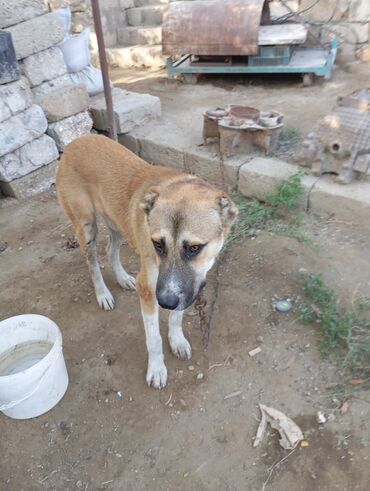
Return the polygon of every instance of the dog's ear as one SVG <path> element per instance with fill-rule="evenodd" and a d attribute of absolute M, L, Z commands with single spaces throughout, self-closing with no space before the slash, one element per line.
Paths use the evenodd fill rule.
<path fill-rule="evenodd" d="M 231 226 L 235 221 L 238 215 L 238 209 L 229 197 L 225 194 L 221 194 L 218 198 L 218 204 L 220 209 L 221 221 L 223 225 L 227 226 Z"/>
<path fill-rule="evenodd" d="M 155 188 L 150 188 L 144 195 L 143 199 L 140 203 L 140 207 L 145 211 L 145 213 L 149 214 L 152 209 L 157 198 L 159 194 L 158 190 Z"/>

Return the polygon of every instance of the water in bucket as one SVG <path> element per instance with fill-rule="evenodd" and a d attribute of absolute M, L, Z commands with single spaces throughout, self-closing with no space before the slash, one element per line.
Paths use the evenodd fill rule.
<path fill-rule="evenodd" d="M 14 347 L 0 355 L 0 376 L 6 376 L 21 372 L 29 368 L 39 362 L 43 358 L 44 358 L 51 349 L 53 345 L 51 343 L 39 341 L 35 341 L 31 342 L 26 342 L 18 344 Z"/>

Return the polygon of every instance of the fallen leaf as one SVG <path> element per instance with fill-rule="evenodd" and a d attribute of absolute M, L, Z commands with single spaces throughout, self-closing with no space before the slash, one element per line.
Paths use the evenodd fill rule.
<path fill-rule="evenodd" d="M 271 427 L 279 431 L 280 437 L 279 443 L 286 450 L 293 449 L 305 438 L 301 430 L 295 422 L 283 413 L 273 408 L 260 404 L 260 408 L 262 416 L 260 424 L 257 430 L 256 438 L 255 438 L 253 446 L 256 447 L 262 440 L 268 423 L 270 423 Z"/>
<path fill-rule="evenodd" d="M 365 382 L 365 380 L 363 379 L 352 379 L 347 382 L 351 385 L 359 385 Z"/>

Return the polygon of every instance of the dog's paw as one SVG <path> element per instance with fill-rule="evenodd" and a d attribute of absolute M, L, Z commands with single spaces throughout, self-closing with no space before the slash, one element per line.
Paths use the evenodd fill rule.
<path fill-rule="evenodd" d="M 132 276 L 127 274 L 125 275 L 123 277 L 123 275 L 117 279 L 120 286 L 125 289 L 134 290 L 136 289 L 136 278 Z"/>
<path fill-rule="evenodd" d="M 96 296 L 97 300 L 98 303 L 101 308 L 107 311 L 115 309 L 114 308 L 114 298 L 113 296 L 107 287 L 106 286 L 103 290 L 99 291 L 96 292 Z"/>
<path fill-rule="evenodd" d="M 186 339 L 183 334 L 179 335 L 173 336 L 171 338 L 169 335 L 169 343 L 173 354 L 179 358 L 184 359 L 190 359 L 192 355 L 192 351 L 190 343 Z"/>
<path fill-rule="evenodd" d="M 163 360 L 159 359 L 149 360 L 147 372 L 146 376 L 146 380 L 148 385 L 159 389 L 165 387 L 167 383 L 167 370 Z"/>

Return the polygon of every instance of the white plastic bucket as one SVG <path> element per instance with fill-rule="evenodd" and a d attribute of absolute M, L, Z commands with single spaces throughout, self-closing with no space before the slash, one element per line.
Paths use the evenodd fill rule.
<path fill-rule="evenodd" d="M 19 315 L 0 322 L 0 411 L 11 418 L 20 419 L 26 419 L 40 416 L 55 406 L 62 398 L 68 388 L 68 376 L 62 350 L 62 336 L 57 325 L 45 316 L 37 315 Z"/>

